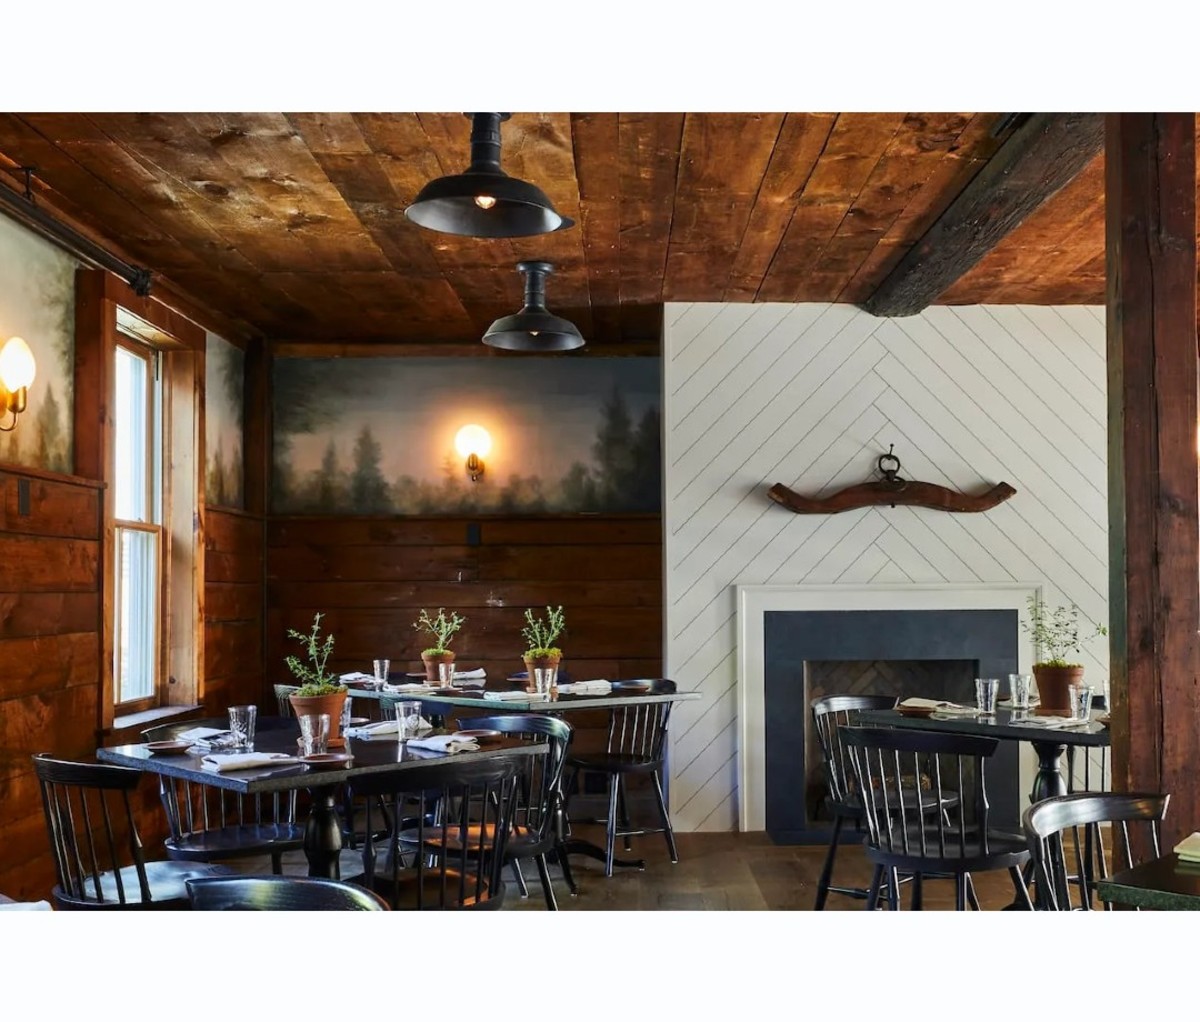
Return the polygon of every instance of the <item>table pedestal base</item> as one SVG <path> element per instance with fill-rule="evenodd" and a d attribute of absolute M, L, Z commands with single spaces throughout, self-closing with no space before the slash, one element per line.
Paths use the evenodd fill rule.
<path fill-rule="evenodd" d="M 322 788 L 312 792 L 312 806 L 306 826 L 303 846 L 309 865 L 308 876 L 339 880 L 340 876 L 339 854 L 342 848 L 341 826 L 336 811 L 336 788 Z"/>
<path fill-rule="evenodd" d="M 1060 762 L 1066 748 L 1065 744 L 1042 741 L 1032 741 L 1031 743 L 1038 757 L 1038 771 L 1035 777 L 1030 799 L 1032 804 L 1054 796 L 1067 795 L 1068 787 L 1060 769 Z"/>

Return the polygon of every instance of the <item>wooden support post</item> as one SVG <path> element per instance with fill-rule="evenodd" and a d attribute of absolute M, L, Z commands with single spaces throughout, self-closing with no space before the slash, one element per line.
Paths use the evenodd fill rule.
<path fill-rule="evenodd" d="M 1200 825 L 1200 693 L 1197 688 L 1197 631 L 1200 626 L 1200 511 L 1198 507 L 1196 168 L 1194 113 L 1139 113 L 1109 115 L 1106 127 L 1107 302 L 1108 358 L 1111 672 L 1114 787 L 1119 790 L 1168 792 L 1172 797 L 1164 836 L 1167 848 Z"/>

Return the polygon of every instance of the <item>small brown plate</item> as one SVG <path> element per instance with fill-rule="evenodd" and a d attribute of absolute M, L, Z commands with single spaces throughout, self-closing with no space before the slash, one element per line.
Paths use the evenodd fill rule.
<path fill-rule="evenodd" d="M 146 750 L 152 753 L 177 754 L 185 753 L 190 747 L 192 743 L 181 740 L 166 740 L 146 743 Z"/>
<path fill-rule="evenodd" d="M 300 757 L 300 761 L 315 769 L 346 769 L 353 761 L 353 756 L 346 753 L 327 752 L 325 753 L 316 753 Z"/>
<path fill-rule="evenodd" d="M 616 692 L 633 693 L 642 693 L 650 691 L 652 685 L 651 681 L 633 680 L 627 681 L 617 681 L 612 683 L 612 690 Z"/>
<path fill-rule="evenodd" d="M 937 707 L 911 706 L 897 705 L 896 710 L 901 716 L 916 718 L 929 718 L 935 711 Z"/>
<path fill-rule="evenodd" d="M 474 729 L 472 730 L 462 730 L 454 732 L 453 737 L 458 738 L 473 740 L 480 744 L 489 744 L 497 742 L 502 738 L 502 732 L 491 729 Z"/>

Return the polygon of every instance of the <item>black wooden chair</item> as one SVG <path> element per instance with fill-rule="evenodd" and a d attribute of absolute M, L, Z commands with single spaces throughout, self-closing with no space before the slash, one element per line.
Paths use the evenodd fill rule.
<path fill-rule="evenodd" d="M 243 876 L 239 877 L 188 880 L 187 888 L 193 910 L 286 911 L 341 910 L 346 911 L 388 911 L 389 905 L 376 894 L 358 886 L 330 879 L 286 876 Z"/>
<path fill-rule="evenodd" d="M 616 837 L 623 837 L 626 850 L 631 848 L 630 837 L 658 833 L 664 834 L 671 863 L 678 863 L 678 853 L 662 786 L 668 724 L 672 702 L 648 702 L 611 709 L 605 751 L 593 753 L 573 753 L 568 756 L 567 767 L 570 771 L 566 789 L 568 796 L 577 790 L 580 772 L 595 772 L 605 775 L 607 782 L 608 806 L 606 818 L 587 822 L 604 823 L 606 831 L 605 876 L 612 877 Z M 654 828 L 631 826 L 626 805 L 626 777 L 645 776 L 651 781 L 661 826 Z M 675 683 L 667 679 L 657 679 L 649 684 L 649 694 L 667 694 L 676 691 Z M 645 682 L 613 682 L 613 692 L 620 692 L 625 685 L 635 686 L 642 692 Z"/>
<path fill-rule="evenodd" d="M 275 875 L 282 874 L 282 854 L 303 847 L 304 824 L 297 822 L 297 792 L 245 795 L 165 775 L 159 775 L 160 796 L 170 831 L 164 845 L 169 859 L 202 862 L 218 862 L 269 854 Z M 223 727 L 226 722 L 218 717 L 157 726 L 141 732 L 147 742 L 169 740 L 194 727 Z M 271 728 L 270 720 L 263 720 L 259 729 Z"/>
<path fill-rule="evenodd" d="M 273 687 L 274 694 L 277 701 L 278 715 L 282 718 L 289 718 L 295 716 L 293 708 L 290 700 L 290 695 L 298 690 L 299 686 L 284 684 L 275 684 Z"/>
<path fill-rule="evenodd" d="M 1143 825 L 1152 859 L 1160 856 L 1161 826 L 1169 804 L 1169 794 L 1098 793 L 1085 792 L 1048 798 L 1028 807 L 1023 814 L 1022 823 L 1034 867 L 1033 873 L 1037 895 L 1035 908 L 1054 911 L 1091 910 L 1097 906 L 1096 881 L 1110 876 L 1112 872 L 1137 866 L 1130 837 L 1130 823 Z M 1110 848 L 1106 850 L 1104 836 L 1106 828 L 1111 836 Z M 1072 889 L 1079 891 L 1078 904 L 1072 902 Z M 1071 839 L 1068 845 L 1064 838 L 1068 831 Z M 1108 910 L 1109 904 L 1100 902 L 1101 907 Z"/>
<path fill-rule="evenodd" d="M 224 867 L 173 861 L 146 861 L 129 798 L 142 779 L 142 771 L 119 766 L 58 760 L 44 753 L 33 756 L 57 878 L 52 894 L 57 909 L 188 909 L 187 879 L 230 875 L 231 871 Z"/>
<path fill-rule="evenodd" d="M 414 768 L 363 775 L 355 780 L 356 793 L 368 796 L 365 806 L 366 828 L 371 831 L 376 797 L 384 800 L 390 827 L 381 864 L 375 842 L 363 842 L 363 873 L 349 880 L 381 894 L 393 909 L 414 910 L 466 909 L 494 909 L 502 906 L 505 888 L 501 874 L 514 816 L 523 755 L 488 757 L 443 757 Z"/>
<path fill-rule="evenodd" d="M 547 856 L 553 854 L 562 869 L 564 878 L 572 895 L 577 894 L 564 846 L 565 826 L 561 780 L 573 729 L 570 724 L 558 717 L 532 714 L 517 714 L 491 717 L 459 718 L 459 728 L 488 729 L 533 742 L 547 742 L 549 747 L 546 756 L 531 757 L 519 785 L 518 801 L 512 831 L 505 854 L 512 868 L 523 897 L 529 895 L 519 863 L 523 859 L 534 859 L 548 909 L 557 910 L 557 903 L 548 869 Z"/>
<path fill-rule="evenodd" d="M 998 746 L 997 739 L 940 732 L 843 726 L 840 735 L 848 752 L 868 831 L 866 854 L 875 867 L 866 908 L 876 909 L 885 878 L 894 892 L 901 873 L 912 874 L 912 908 L 921 908 L 923 879 L 939 874 L 953 877 L 958 910 L 967 908 L 971 873 L 1008 869 L 1019 901 L 1029 908 L 1029 894 L 1020 870 L 1031 856 L 1025 842 L 989 833 L 985 765 Z M 945 800 L 956 797 L 960 799 L 955 823 L 941 808 Z M 974 807 L 974 820 L 967 824 L 966 803 Z"/>

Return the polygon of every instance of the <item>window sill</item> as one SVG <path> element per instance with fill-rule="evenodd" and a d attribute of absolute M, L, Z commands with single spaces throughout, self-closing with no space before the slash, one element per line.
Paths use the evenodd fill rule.
<path fill-rule="evenodd" d="M 159 707 L 116 717 L 111 728 L 101 732 L 107 738 L 125 731 L 134 730 L 138 732 L 152 726 L 188 717 L 203 709 L 198 705 L 190 706 L 175 706 Z"/>

